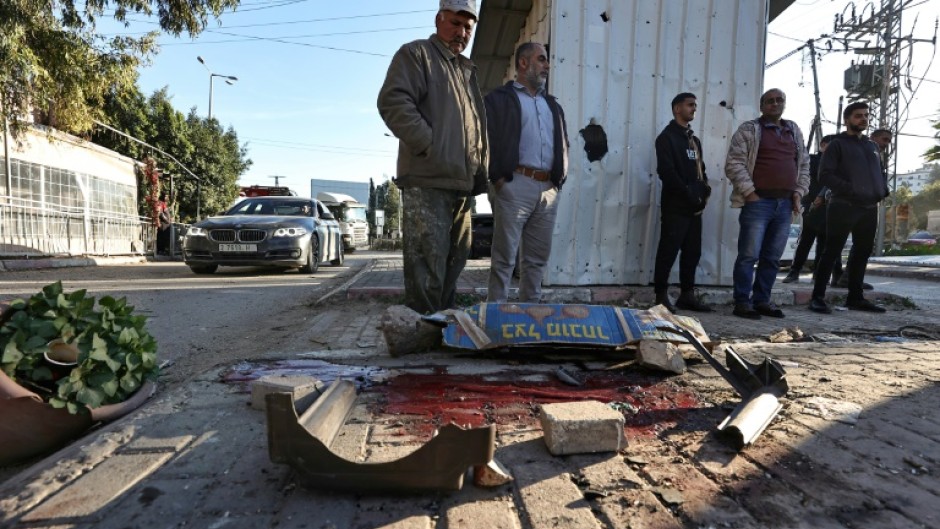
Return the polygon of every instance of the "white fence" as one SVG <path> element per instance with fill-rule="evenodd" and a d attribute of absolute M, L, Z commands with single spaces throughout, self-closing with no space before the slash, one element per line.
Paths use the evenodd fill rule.
<path fill-rule="evenodd" d="M 123 255 L 148 253 L 154 249 L 155 230 L 149 219 L 140 217 L 118 216 L 108 212 L 87 208 L 49 207 L 41 202 L 0 195 L 0 256 L 27 257 L 36 256 Z"/>

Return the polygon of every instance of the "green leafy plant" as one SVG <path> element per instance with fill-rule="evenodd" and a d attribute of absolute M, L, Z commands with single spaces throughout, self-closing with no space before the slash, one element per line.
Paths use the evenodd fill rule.
<path fill-rule="evenodd" d="M 133 314 L 134 307 L 127 304 L 126 298 L 117 299 L 107 296 L 101 298 L 96 311 L 94 297 L 87 296 L 85 289 L 65 294 L 60 281 L 47 286 L 27 300 L 14 300 L 11 304 L 12 314 L 0 329 L 0 368 L 14 380 L 34 387 L 45 384 L 52 389 L 46 397 L 50 405 L 57 408 L 67 408 L 70 413 L 84 413 L 87 409 L 124 401 L 146 381 L 157 377 L 156 342 L 145 328 L 146 317 Z M 76 345 L 79 350 L 77 364 L 58 379 L 43 358 L 50 342 L 57 339 Z"/>

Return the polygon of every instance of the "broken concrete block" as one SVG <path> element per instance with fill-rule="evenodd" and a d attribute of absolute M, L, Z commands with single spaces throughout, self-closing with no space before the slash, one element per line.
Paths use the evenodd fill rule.
<path fill-rule="evenodd" d="M 666 342 L 648 340 L 644 340 L 639 343 L 637 355 L 637 363 L 644 367 L 672 372 L 680 375 L 686 371 L 686 364 L 678 347 L 674 344 Z"/>
<path fill-rule="evenodd" d="M 265 396 L 272 393 L 290 393 L 293 397 L 298 409 L 303 411 L 317 398 L 324 388 L 322 383 L 314 377 L 303 375 L 268 375 L 260 378 L 252 383 L 251 408 L 264 411 L 266 407 Z"/>
<path fill-rule="evenodd" d="M 591 400 L 578 402 L 547 404 L 541 406 L 540 419 L 545 441 L 550 452 L 554 455 L 618 451 L 627 446 L 624 431 L 624 416 L 603 403 Z"/>
<path fill-rule="evenodd" d="M 474 485 L 488 488 L 500 486 L 511 482 L 513 479 L 508 470 L 494 459 L 485 465 L 475 466 L 473 480 Z"/>
<path fill-rule="evenodd" d="M 403 305 L 395 305 L 388 307 L 381 317 L 379 327 L 383 334 L 389 353 L 393 356 L 400 356 L 406 354 L 424 351 L 441 346 L 442 332 L 441 328 L 423 321 L 421 314 Z"/>

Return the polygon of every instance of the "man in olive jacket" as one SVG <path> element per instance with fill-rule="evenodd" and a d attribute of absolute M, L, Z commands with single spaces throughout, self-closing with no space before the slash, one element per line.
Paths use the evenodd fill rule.
<path fill-rule="evenodd" d="M 429 38 L 404 44 L 394 56 L 378 98 L 379 113 L 388 127 L 400 141 L 397 168 L 397 185 L 403 189 L 403 251 L 406 304 L 421 314 L 454 307 L 457 280 L 466 263 L 471 243 L 470 216 L 472 197 L 486 190 L 488 154 L 486 117 L 482 94 L 478 85 L 476 68 L 470 60 L 460 54 L 466 47 L 477 19 L 476 0 L 441 0 L 436 20 L 436 33 Z"/>

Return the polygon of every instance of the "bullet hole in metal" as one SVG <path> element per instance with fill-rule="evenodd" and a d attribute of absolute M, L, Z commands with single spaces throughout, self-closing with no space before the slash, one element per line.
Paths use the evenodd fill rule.
<path fill-rule="evenodd" d="M 607 135 L 603 128 L 595 123 L 591 123 L 579 131 L 585 142 L 585 151 L 590 162 L 601 160 L 608 151 Z"/>
<path fill-rule="evenodd" d="M 604 22 L 608 22 L 610 19 L 610 18 L 606 12 L 602 12 L 600 16 Z"/>

